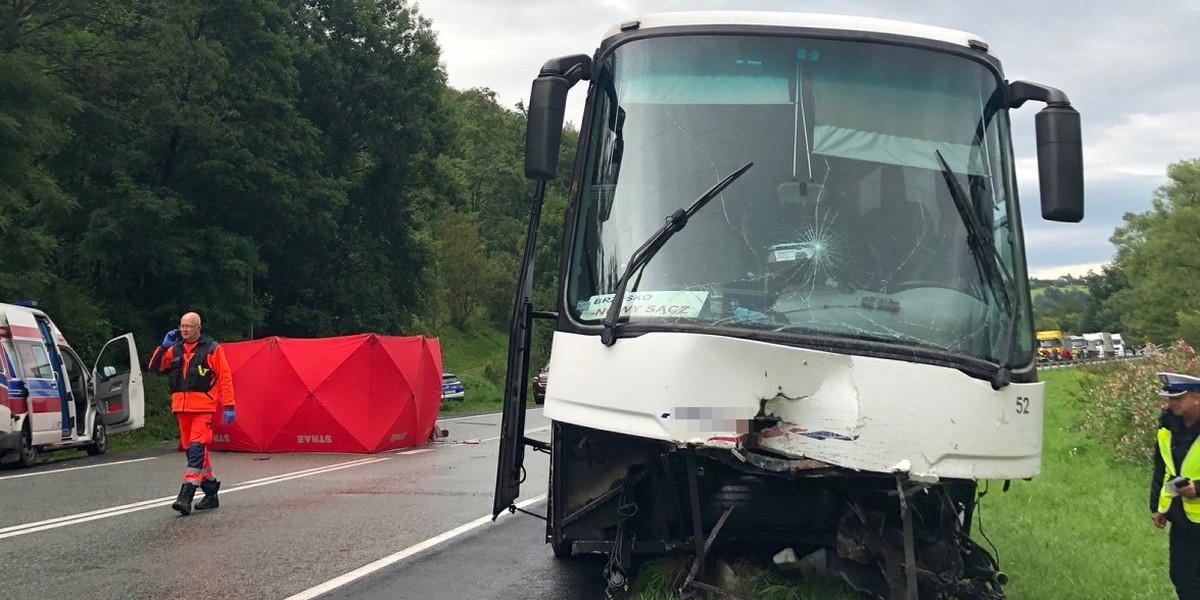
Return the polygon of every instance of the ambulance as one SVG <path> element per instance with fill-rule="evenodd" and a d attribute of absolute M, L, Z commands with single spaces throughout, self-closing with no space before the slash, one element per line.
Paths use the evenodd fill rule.
<path fill-rule="evenodd" d="M 34 465 L 40 452 L 80 447 L 93 456 L 107 451 L 109 435 L 141 428 L 144 423 L 144 394 L 141 371 L 132 332 L 107 341 L 96 364 L 90 372 L 51 319 L 32 302 L 0 305 L 0 463 L 17 463 L 25 468 Z"/>

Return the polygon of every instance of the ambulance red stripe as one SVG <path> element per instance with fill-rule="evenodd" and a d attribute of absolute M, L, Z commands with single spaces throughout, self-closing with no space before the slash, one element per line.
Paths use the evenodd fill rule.
<path fill-rule="evenodd" d="M 10 324 L 8 328 L 8 332 L 13 337 L 42 340 L 41 330 L 36 327 L 32 327 Z"/>
<path fill-rule="evenodd" d="M 28 405 L 25 398 L 17 397 L 13 397 L 8 394 L 6 389 L 0 389 L 0 406 L 5 406 L 9 408 L 11 414 L 18 415 L 23 414 L 28 410 Z"/>
<path fill-rule="evenodd" d="M 60 399 L 56 396 L 50 397 L 35 397 L 30 400 L 33 408 L 33 413 L 56 413 L 61 412 L 61 408 Z"/>

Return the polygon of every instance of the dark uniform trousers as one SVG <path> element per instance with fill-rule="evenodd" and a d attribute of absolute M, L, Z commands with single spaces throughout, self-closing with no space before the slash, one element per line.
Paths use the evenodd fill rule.
<path fill-rule="evenodd" d="M 1200 524 L 1188 522 L 1176 502 L 1172 509 L 1169 537 L 1169 575 L 1180 600 L 1200 600 Z"/>

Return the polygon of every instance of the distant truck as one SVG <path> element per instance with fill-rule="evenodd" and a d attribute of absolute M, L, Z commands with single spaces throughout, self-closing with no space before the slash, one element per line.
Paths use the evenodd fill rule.
<path fill-rule="evenodd" d="M 1087 345 L 1088 358 L 1110 358 L 1116 356 L 1114 345 L 1113 334 L 1106 332 L 1083 333 L 1083 337 Z"/>
<path fill-rule="evenodd" d="M 1126 356 L 1126 348 L 1120 333 L 1110 334 L 1115 356 Z"/>
<path fill-rule="evenodd" d="M 1068 336 L 1066 342 L 1066 346 L 1070 349 L 1072 358 L 1075 360 L 1079 360 L 1087 358 L 1087 344 L 1085 340 L 1082 336 Z"/>
<path fill-rule="evenodd" d="M 1062 332 L 1058 330 L 1037 331 L 1037 340 L 1038 344 L 1037 351 L 1039 361 L 1049 361 L 1056 362 L 1062 360 L 1069 360 L 1071 356 L 1070 350 L 1064 346 L 1064 341 Z"/>

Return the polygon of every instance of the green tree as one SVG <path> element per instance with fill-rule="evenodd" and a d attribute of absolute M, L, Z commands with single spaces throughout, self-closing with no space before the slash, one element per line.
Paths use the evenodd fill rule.
<path fill-rule="evenodd" d="M 58 234 L 69 243 L 71 279 L 84 281 L 121 325 L 157 334 L 188 308 L 201 311 L 211 332 L 223 338 L 236 337 L 263 317 L 248 295 L 252 276 L 264 273 L 263 249 L 271 250 L 298 233 L 294 225 L 321 222 L 310 208 L 319 204 L 324 186 L 309 176 L 319 151 L 315 131 L 298 117 L 290 102 L 297 88 L 287 30 L 292 20 L 276 3 L 264 0 L 182 3 L 159 1 L 108 4 L 96 20 L 88 21 L 74 37 L 78 49 L 65 64 L 67 76 L 84 101 L 84 109 L 72 125 L 82 140 L 56 158 L 59 178 L 79 201 L 80 211 Z"/>
<path fill-rule="evenodd" d="M 454 95 L 456 124 L 455 153 L 462 159 L 466 175 L 466 196 L 457 203 L 456 208 L 481 215 L 481 221 L 491 224 L 506 220 L 524 221 L 527 215 L 528 183 L 523 174 L 525 117 L 521 113 L 498 105 L 493 91 L 484 88 L 468 90 Z M 513 239 L 506 236 L 489 242 L 490 247 L 511 246 Z"/>
<path fill-rule="evenodd" d="M 200 0 L 182 3 L 169 0 L 14 0 L 0 19 L 0 228 L 12 243 L 0 262 L 0 291 L 9 298 L 38 298 L 78 343 L 99 344 L 118 329 L 153 341 L 187 309 L 203 313 L 207 330 L 225 340 L 255 335 L 325 336 L 370 330 L 398 334 L 445 317 L 460 327 L 477 315 L 495 324 L 507 324 L 533 186 L 523 178 L 524 108 L 501 108 L 490 90 L 449 91 L 431 25 L 409 0 Z M 537 308 L 552 310 L 569 180 L 563 176 L 550 184 L 537 249 Z M 562 146 L 564 173 L 578 135 L 568 127 Z"/>
<path fill-rule="evenodd" d="M 3 215 L 25 237 L 29 257 L 8 253 L 14 272 L 12 296 L 23 297 L 46 288 L 79 307 L 80 323 L 110 314 L 115 327 L 158 334 L 185 309 L 200 309 L 211 332 L 229 340 L 257 329 L 281 335 L 328 335 L 368 330 L 398 333 L 428 309 L 427 274 L 435 262 L 431 222 L 444 197 L 446 142 L 445 77 L 430 26 L 402 1 L 207 0 L 183 3 L 166 0 L 62 1 L 43 3 L 18 27 L 6 29 L 5 86 L 0 93 L 0 116 L 15 111 L 25 138 L 37 130 L 44 134 L 29 143 L 5 143 L 0 167 L 23 175 L 4 178 L 4 185 L 23 188 L 0 199 L 20 199 L 26 206 L 4 206 Z"/>
<path fill-rule="evenodd" d="M 483 296 L 491 287 L 489 264 L 483 250 L 484 244 L 479 235 L 479 223 L 471 216 L 450 211 L 441 223 L 442 239 L 439 266 L 445 293 L 445 300 L 451 325 L 463 330 L 482 304 Z"/>
<path fill-rule="evenodd" d="M 477 281 L 479 292 L 477 299 L 494 325 L 507 328 L 511 315 L 514 291 L 530 215 L 530 202 L 534 185 L 524 178 L 524 139 L 526 120 L 523 105 L 514 110 L 497 105 L 494 93 L 484 88 L 450 93 L 454 109 L 454 156 L 455 178 L 462 184 L 451 201 L 455 211 L 471 214 L 478 221 L 488 273 Z M 541 215 L 535 258 L 534 302 L 536 310 L 553 310 L 557 291 L 556 283 L 569 178 L 563 176 L 549 184 Z M 559 156 L 572 156 L 579 135 L 569 127 L 565 130 Z M 568 158 L 561 163 L 569 168 Z"/>
<path fill-rule="evenodd" d="M 1095 332 L 1099 331 L 1116 332 L 1124 332 L 1124 326 L 1120 315 L 1110 306 L 1106 304 L 1107 300 L 1120 290 L 1130 287 L 1123 271 L 1116 264 L 1107 264 L 1102 267 L 1100 274 L 1090 272 L 1085 279 L 1088 290 L 1088 298 L 1081 325 L 1081 332 Z"/>
<path fill-rule="evenodd" d="M 55 168 L 55 156 L 75 141 L 70 120 L 80 112 L 82 103 L 67 79 L 64 57 L 71 56 L 81 24 L 94 21 L 106 4 L 72 0 L 38 3 L 16 0 L 0 14 L 0 220 L 0 231 L 6 241 L 4 253 L 0 253 L 0 296 L 4 301 L 37 300 L 40 307 L 54 314 L 60 326 L 71 332 L 71 338 L 78 350 L 89 356 L 111 332 L 111 326 L 103 317 L 87 286 L 70 276 L 71 253 L 58 231 L 80 211 L 72 195 L 63 189 Z"/>
<path fill-rule="evenodd" d="M 394 333 L 406 332 L 422 315 L 436 311 L 430 304 L 441 301 L 433 283 L 436 252 L 434 221 L 440 207 L 453 192 L 457 180 L 444 156 L 449 154 L 450 109 L 445 101 L 445 74 L 439 64 L 440 53 L 429 23 L 402 0 L 383 0 L 367 3 L 344 0 L 292 2 L 300 45 L 300 113 L 320 131 L 323 154 L 320 170 L 338 179 L 347 203 L 335 216 L 333 243 L 294 261 L 288 271 L 272 269 L 274 308 L 268 323 L 273 329 L 304 335 L 326 335 L 366 330 Z"/>
<path fill-rule="evenodd" d="M 1155 192 L 1151 210 L 1140 214 L 1126 213 L 1124 226 L 1118 228 L 1111 239 L 1117 247 L 1115 263 L 1127 279 L 1129 286 L 1113 293 L 1102 305 L 1119 315 L 1132 339 L 1146 339 L 1164 346 L 1177 337 L 1200 343 L 1195 336 L 1195 312 L 1200 303 L 1200 158 L 1171 164 L 1167 170 L 1168 182 Z"/>
<path fill-rule="evenodd" d="M 1035 330 L 1038 331 L 1062 330 L 1062 326 L 1057 317 L 1046 316 L 1035 316 Z"/>
<path fill-rule="evenodd" d="M 1080 333 L 1089 300 L 1087 293 L 1078 289 L 1077 286 L 1064 286 L 1056 282 L 1050 282 L 1034 300 L 1035 326 L 1038 331 L 1051 330 L 1060 330 L 1066 333 L 1071 332 Z"/>

